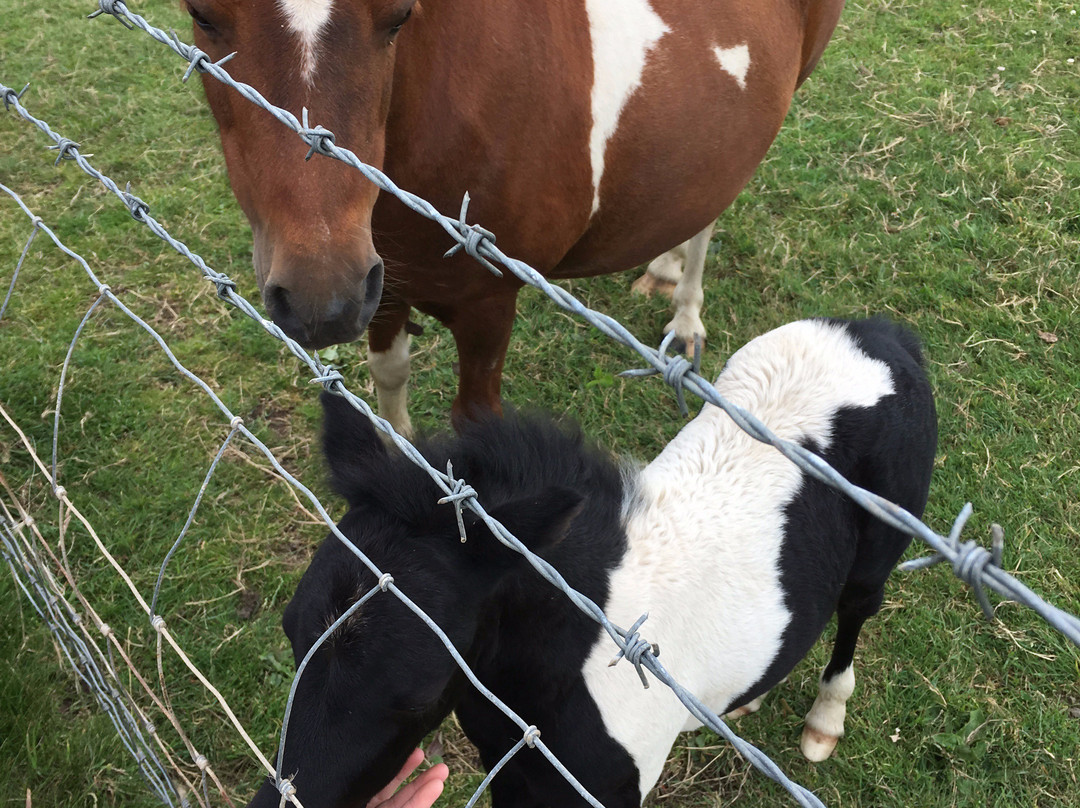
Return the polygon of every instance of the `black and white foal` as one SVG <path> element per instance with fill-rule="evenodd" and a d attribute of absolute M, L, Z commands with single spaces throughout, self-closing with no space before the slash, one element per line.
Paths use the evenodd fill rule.
<path fill-rule="evenodd" d="M 777 451 L 746 436 L 719 409 L 706 405 L 650 465 L 629 473 L 550 420 L 513 416 L 472 425 L 460 436 L 426 444 L 425 455 L 438 468 L 452 457 L 455 473 L 472 483 L 490 512 L 624 627 L 649 611 L 643 633 L 660 647 L 664 664 L 679 681 L 717 711 L 748 710 L 805 655 L 835 611 L 839 617 L 836 644 L 803 732 L 802 751 L 814 761 L 828 757 L 843 731 L 845 704 L 853 689 L 852 657 L 861 625 L 880 608 L 885 580 L 910 540 L 803 473 Z M 525 720 L 538 725 L 548 746 L 607 808 L 637 807 L 656 782 L 676 734 L 698 726 L 667 687 L 644 689 L 630 666 L 608 667 L 614 648 L 597 626 L 478 523 L 467 518 L 468 542 L 461 544 L 452 507 L 436 505 L 439 494 L 426 475 L 402 457 L 389 454 L 367 421 L 340 398 L 326 395 L 325 448 L 335 486 L 351 505 L 339 529 L 441 625 L 482 680 Z M 471 688 L 434 635 L 392 595 L 379 594 L 366 603 L 315 653 L 299 684 L 283 764 L 306 808 L 360 808 L 388 782 L 417 743 L 453 709 L 489 769 L 520 737 L 522 732 Z M 777 434 L 815 450 L 852 481 L 922 515 L 936 447 L 936 417 L 916 338 L 886 321 L 809 320 L 786 325 L 750 342 L 731 357 L 716 383 L 721 394 L 756 414 Z M 329 624 L 377 582 L 352 554 L 331 537 L 319 548 L 283 618 L 298 663 Z M 523 749 L 490 785 L 494 808 L 557 808 L 584 802 L 535 750 Z M 252 805 L 277 807 L 280 795 L 267 782 Z"/>

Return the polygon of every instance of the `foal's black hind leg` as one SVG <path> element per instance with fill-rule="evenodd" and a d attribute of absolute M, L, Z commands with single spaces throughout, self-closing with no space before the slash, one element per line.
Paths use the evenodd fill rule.
<path fill-rule="evenodd" d="M 837 608 L 837 633 L 830 661 L 821 675 L 818 694 L 812 707 L 806 717 L 800 745 L 803 756 L 814 762 L 823 761 L 831 755 L 844 731 L 844 722 L 846 715 L 846 703 L 852 694 L 855 683 L 853 659 L 858 636 L 865 620 L 879 611 L 883 598 L 883 590 L 880 585 L 871 591 L 849 580 L 842 591 Z"/>

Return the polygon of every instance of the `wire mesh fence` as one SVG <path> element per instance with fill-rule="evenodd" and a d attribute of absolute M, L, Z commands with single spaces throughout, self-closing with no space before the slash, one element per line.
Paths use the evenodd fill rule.
<path fill-rule="evenodd" d="M 156 606 L 172 558 L 182 543 L 221 456 L 234 439 L 247 440 L 293 486 L 352 552 L 358 552 L 337 531 L 319 499 L 282 467 L 270 451 L 221 400 L 214 390 L 182 365 L 159 334 L 130 310 L 95 274 L 85 260 L 69 248 L 6 187 L 2 188 L 28 216 L 31 229 L 3 303 L 5 308 L 17 287 L 18 273 L 35 237 L 42 232 L 83 268 L 97 294 L 73 337 L 59 382 L 54 419 L 52 468 L 43 468 L 62 507 L 81 521 L 100 551 L 136 597 L 157 637 L 159 658 L 164 642 L 202 680 L 267 772 L 274 776 L 283 797 L 300 806 L 302 797 L 258 749 L 224 699 L 193 665 L 174 639 Z M 164 558 L 148 603 L 69 499 L 57 475 L 57 448 L 67 365 L 86 324 L 101 305 L 112 305 L 142 327 L 166 354 L 173 366 L 211 398 L 229 429 L 197 495 L 184 528 Z M 659 373 L 680 392 L 685 388 L 724 409 L 752 436 L 775 446 L 807 473 L 845 492 L 874 515 L 928 543 L 935 554 L 915 567 L 947 559 L 958 576 L 972 584 L 985 608 L 984 586 L 1034 609 L 1075 644 L 1080 645 L 1080 620 L 1043 600 L 999 568 L 1000 555 L 959 539 L 971 508 L 960 513 L 948 536 L 941 536 L 903 510 L 844 481 L 819 458 L 796 445 L 778 440 L 755 417 L 728 403 L 682 359 L 644 345 L 613 319 L 588 309 L 562 289 L 550 285 L 535 270 L 500 253 L 491 234 L 465 222 L 465 209 L 457 218 L 445 217 L 425 202 L 396 188 L 387 178 L 333 143 L 333 135 L 265 102 L 256 92 L 233 81 L 220 65 L 209 64 L 204 55 L 129 12 L 123 3 L 103 0 L 100 8 L 168 45 L 190 63 L 185 78 L 194 70 L 208 72 L 272 113 L 309 144 L 313 152 L 342 159 L 422 215 L 438 222 L 457 245 L 493 269 L 496 264 L 549 295 L 555 303 L 637 352 L 649 366 L 646 372 Z M 482 509 L 483 495 L 449 473 L 425 468 L 454 508 L 471 508 L 501 541 L 525 555 L 533 566 L 587 614 L 600 623 L 614 642 L 613 652 L 626 657 L 640 672 L 647 671 L 673 689 L 694 716 L 733 743 L 749 760 L 789 790 L 800 805 L 821 805 L 811 793 L 791 782 L 766 756 L 736 737 L 718 717 L 677 684 L 652 652 L 639 623 L 626 630 L 611 623 L 596 605 L 569 587 L 559 573 L 530 552 Z M 104 185 L 133 216 L 200 269 L 222 298 L 255 320 L 312 371 L 312 380 L 346 397 L 413 460 L 426 466 L 419 454 L 345 387 L 342 375 L 299 347 L 238 294 L 232 280 L 208 266 L 153 218 L 146 204 L 93 167 L 75 144 L 29 113 L 15 89 L 0 85 L 6 106 L 41 129 L 52 140 L 57 162 L 68 159 Z M 20 585 L 34 604 L 49 604 L 41 612 L 69 653 L 76 670 L 84 670 L 103 653 L 70 628 L 86 622 L 70 604 L 56 610 L 58 594 L 49 588 L 49 575 L 23 534 L 32 527 L 17 506 L 5 512 L 5 558 L 24 583 Z M 228 800 L 206 758 L 187 742 L 188 768 L 200 772 L 177 789 L 165 772 L 171 753 L 155 754 L 145 716 L 129 706 L 116 726 L 154 790 L 167 805 L 194 799 L 210 804 L 209 782 Z M 360 557 L 381 583 L 364 597 L 391 592 L 429 624 L 480 691 L 506 709 L 471 673 L 444 633 L 396 587 L 389 572 Z M 507 751 L 506 760 L 526 745 L 540 749 L 592 804 L 597 804 L 543 745 L 542 729 L 506 710 L 522 732 L 522 739 Z M 86 678 L 106 695 L 99 696 L 115 715 L 127 703 L 121 690 L 110 685 L 108 669 Z M 279 742 L 278 764 L 286 744 L 290 697 Z M 99 624 L 110 654 L 121 647 Z M 76 596 L 85 613 L 90 607 Z"/>

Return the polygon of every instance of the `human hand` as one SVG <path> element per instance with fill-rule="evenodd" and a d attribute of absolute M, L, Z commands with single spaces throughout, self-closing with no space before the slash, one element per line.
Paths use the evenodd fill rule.
<path fill-rule="evenodd" d="M 428 769 L 406 785 L 398 789 L 404 781 L 424 759 L 424 752 L 418 748 L 411 753 L 401 770 L 390 783 L 369 801 L 367 808 L 429 808 L 440 795 L 449 772 L 448 767 L 441 763 Z"/>

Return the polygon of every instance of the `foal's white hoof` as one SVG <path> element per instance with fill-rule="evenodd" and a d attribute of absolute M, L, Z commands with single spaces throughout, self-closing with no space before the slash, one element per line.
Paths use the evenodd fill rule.
<path fill-rule="evenodd" d="M 646 272 L 632 284 L 631 289 L 633 293 L 643 294 L 646 298 L 650 298 L 654 294 L 659 294 L 669 298 L 671 297 L 677 284 L 676 282 L 662 279 L 656 277 L 650 273 Z"/>
<path fill-rule="evenodd" d="M 839 737 L 826 734 L 805 725 L 800 742 L 800 749 L 805 758 L 812 762 L 822 762 L 831 756 L 837 745 Z"/>
<path fill-rule="evenodd" d="M 734 720 L 756 712 L 760 709 L 764 696 L 760 696 L 739 707 L 725 714 L 724 718 L 730 720 Z"/>

